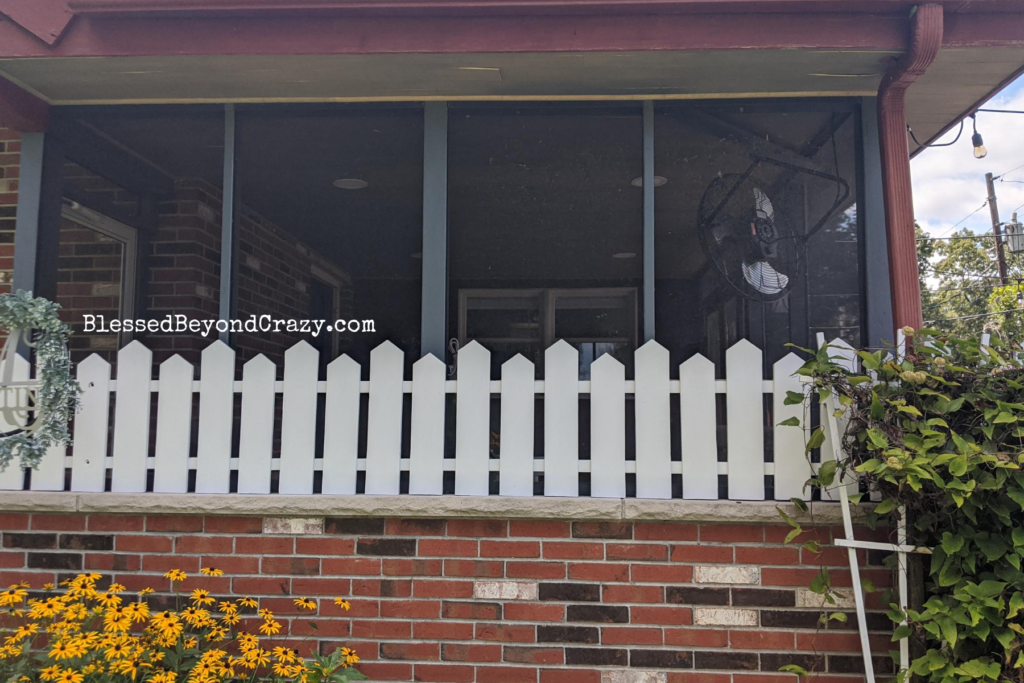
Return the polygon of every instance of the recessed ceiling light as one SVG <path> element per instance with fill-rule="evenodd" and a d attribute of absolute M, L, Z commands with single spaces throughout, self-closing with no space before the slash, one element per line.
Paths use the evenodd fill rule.
<path fill-rule="evenodd" d="M 368 184 L 365 180 L 354 178 L 339 178 L 333 182 L 333 186 L 345 190 L 358 190 L 366 188 Z"/>
<path fill-rule="evenodd" d="M 620 252 L 612 255 L 612 258 L 619 259 L 630 259 L 634 258 L 638 255 L 633 252 Z"/>
<path fill-rule="evenodd" d="M 666 177 L 655 175 L 653 183 L 654 187 L 659 187 L 664 186 L 668 182 Z M 634 187 L 643 187 L 643 177 L 637 177 L 632 180 L 631 183 Z"/>

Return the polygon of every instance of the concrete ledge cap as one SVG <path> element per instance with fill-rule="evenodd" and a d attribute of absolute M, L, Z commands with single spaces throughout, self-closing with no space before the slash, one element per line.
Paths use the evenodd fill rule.
<path fill-rule="evenodd" d="M 838 503 L 811 503 L 809 513 L 800 513 L 791 503 L 770 501 L 718 501 L 535 497 L 462 496 L 296 495 L 198 494 L 27 492 L 4 492 L 0 497 L 0 511 L 7 512 L 222 515 L 235 515 L 267 517 L 371 517 L 599 520 L 764 523 L 781 523 L 776 506 L 802 523 L 837 524 L 842 520 L 841 509 Z M 853 518 L 862 518 L 867 509 L 853 505 Z"/>

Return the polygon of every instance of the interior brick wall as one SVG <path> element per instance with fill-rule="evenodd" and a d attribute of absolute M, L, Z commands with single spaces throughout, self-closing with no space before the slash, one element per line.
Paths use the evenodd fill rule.
<path fill-rule="evenodd" d="M 147 598 L 155 608 L 173 607 L 173 595 L 163 573 L 175 567 L 191 575 L 181 589 L 206 588 L 216 596 L 253 596 L 276 614 L 284 630 L 268 644 L 355 648 L 363 661 L 360 668 L 375 681 L 430 681 L 456 683 L 782 683 L 796 678 L 777 669 L 792 662 L 814 671 L 819 683 L 852 683 L 864 680 L 852 600 L 828 609 L 847 613 L 848 621 L 819 626 L 821 598 L 805 588 L 822 565 L 830 566 L 834 585 L 851 586 L 845 549 L 828 547 L 820 556 L 783 542 L 789 526 L 721 524 L 351 518 L 292 518 L 47 514 L 1 514 L 0 586 L 24 581 L 36 588 L 83 570 L 95 570 L 135 591 L 152 586 L 157 592 Z M 877 670 L 890 673 L 888 622 L 876 592 L 868 596 Z M 881 566 L 881 556 L 865 553 L 863 575 L 881 589 L 892 585 L 892 571 Z M 320 603 L 316 613 L 298 613 L 291 600 L 308 596 Z M 842 530 L 820 526 L 809 533 L 827 545 Z M 199 577 L 200 566 L 223 569 L 224 577 Z M 332 602 L 335 595 L 351 600 L 351 612 L 340 611 Z M 881 539 L 884 535 L 859 528 L 858 537 Z"/>

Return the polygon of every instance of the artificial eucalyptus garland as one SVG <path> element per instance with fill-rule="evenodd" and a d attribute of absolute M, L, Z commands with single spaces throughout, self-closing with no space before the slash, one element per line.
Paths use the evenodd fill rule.
<path fill-rule="evenodd" d="M 68 425 L 77 407 L 81 390 L 73 375 L 67 344 L 71 329 L 58 318 L 59 305 L 44 298 L 34 298 L 30 293 L 19 290 L 15 293 L 0 295 L 0 330 L 7 334 L 11 342 L 20 337 L 34 352 L 38 383 L 31 409 L 32 418 L 31 428 L 16 428 L 0 437 L 0 472 L 17 460 L 25 467 L 36 467 L 48 448 L 69 445 L 71 441 Z M 2 386 L 3 407 L 19 401 L 19 390 Z M 10 343 L 6 348 L 5 362 L 13 362 L 14 344 Z M 5 414 L 9 416 L 15 413 L 8 409 Z"/>

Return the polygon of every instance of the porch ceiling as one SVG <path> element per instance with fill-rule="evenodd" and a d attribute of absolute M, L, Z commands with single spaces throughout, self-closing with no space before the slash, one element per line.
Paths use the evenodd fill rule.
<path fill-rule="evenodd" d="M 0 72 L 53 104 L 320 101 L 537 98 L 687 98 L 761 96 L 873 95 L 890 58 L 899 53 L 883 50 L 807 50 L 743 50 L 558 53 L 233 56 L 157 56 L 145 57 L 14 59 L 0 60 Z"/>

